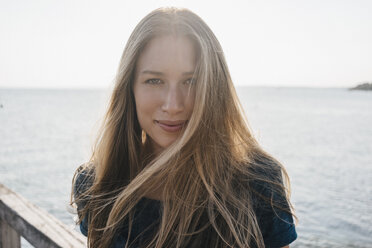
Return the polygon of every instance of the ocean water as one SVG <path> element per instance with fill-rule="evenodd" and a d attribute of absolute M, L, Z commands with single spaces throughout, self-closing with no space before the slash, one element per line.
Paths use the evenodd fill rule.
<path fill-rule="evenodd" d="M 372 92 L 350 91 L 346 89 L 300 88 L 276 88 L 238 87 L 237 91 L 253 132 L 263 147 L 285 165 L 290 176 L 292 185 L 292 201 L 296 209 L 298 238 L 290 247 L 372 247 Z M 108 101 L 109 92 L 105 90 L 0 89 L 0 151 L 0 182 L 50 213 L 74 229 L 74 215 L 69 212 L 69 197 L 73 173 L 77 166 L 85 162 L 89 157 L 95 133 Z M 29 246 L 23 241 L 24 246 Z"/>

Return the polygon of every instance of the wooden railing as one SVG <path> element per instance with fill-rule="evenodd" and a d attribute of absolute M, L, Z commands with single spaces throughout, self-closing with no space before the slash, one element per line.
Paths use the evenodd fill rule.
<path fill-rule="evenodd" d="M 37 248 L 52 247 L 86 247 L 86 238 L 81 234 L 67 226 L 50 214 L 31 203 L 23 197 L 12 191 L 0 183 L 0 248 L 17 248 L 21 246 L 20 241 L 21 236 L 27 240 L 32 245 Z"/>

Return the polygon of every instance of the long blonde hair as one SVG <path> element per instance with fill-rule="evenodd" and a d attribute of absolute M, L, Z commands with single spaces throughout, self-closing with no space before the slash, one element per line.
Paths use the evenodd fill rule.
<path fill-rule="evenodd" d="M 162 213 L 159 228 L 145 247 L 186 247 L 204 245 L 203 247 L 249 247 L 253 246 L 264 247 L 263 239 L 254 209 L 253 197 L 268 202 L 272 206 L 291 213 L 289 198 L 289 178 L 280 162 L 264 151 L 253 136 L 245 117 L 235 91 L 221 46 L 213 33 L 200 17 L 186 9 L 168 8 L 161 8 L 155 10 L 142 19 L 135 28 L 128 41 L 122 56 L 109 106 L 94 148 L 89 167 L 94 173 L 94 182 L 85 195 L 89 197 L 82 216 L 89 213 L 88 230 L 88 247 L 109 247 L 124 220 L 132 222 L 134 207 L 150 190 L 162 185 L 163 189 Z M 143 156 L 144 143 L 141 129 L 136 114 L 133 86 L 136 63 L 143 48 L 153 37 L 166 34 L 184 35 L 193 40 L 197 47 L 199 56 L 195 74 L 196 97 L 193 112 L 188 124 L 182 135 L 156 158 L 147 158 Z M 283 196 L 287 203 L 273 201 L 274 194 Z M 253 185 L 265 185 L 265 193 L 256 189 Z"/>

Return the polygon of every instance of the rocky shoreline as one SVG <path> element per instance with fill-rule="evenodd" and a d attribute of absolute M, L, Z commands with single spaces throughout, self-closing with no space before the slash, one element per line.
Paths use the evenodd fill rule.
<path fill-rule="evenodd" d="M 349 88 L 349 90 L 365 90 L 367 91 L 372 90 L 372 83 L 363 83 L 356 86 L 357 87 Z"/>

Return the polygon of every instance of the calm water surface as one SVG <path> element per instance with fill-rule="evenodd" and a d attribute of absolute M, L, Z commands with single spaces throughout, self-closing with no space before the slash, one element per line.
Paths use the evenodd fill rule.
<path fill-rule="evenodd" d="M 255 135 L 264 148 L 285 165 L 291 178 L 292 186 L 292 198 L 299 221 L 297 228 L 299 238 L 290 247 L 372 247 L 372 92 L 348 91 L 344 89 L 278 88 L 262 88 L 238 87 L 237 91 L 246 113 L 247 118 Z M 0 182 L 49 212 L 73 228 L 73 214 L 68 213 L 68 205 L 72 176 L 75 168 L 89 158 L 90 150 L 98 124 L 104 112 L 109 93 L 103 90 L 44 90 L 0 89 L 0 102 L 3 106 L 0 110 Z"/>

